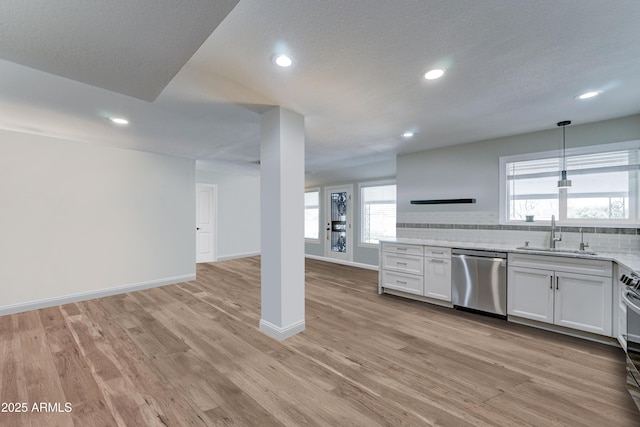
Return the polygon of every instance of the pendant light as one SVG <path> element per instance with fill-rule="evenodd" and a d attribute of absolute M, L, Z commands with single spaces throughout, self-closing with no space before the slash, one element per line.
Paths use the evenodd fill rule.
<path fill-rule="evenodd" d="M 571 180 L 567 180 L 566 159 L 566 152 L 565 127 L 571 124 L 571 121 L 562 121 L 557 123 L 558 126 L 562 127 L 563 131 L 563 149 L 562 153 L 563 163 L 563 167 L 561 173 L 561 179 L 557 183 L 557 188 L 567 188 L 572 186 Z"/>

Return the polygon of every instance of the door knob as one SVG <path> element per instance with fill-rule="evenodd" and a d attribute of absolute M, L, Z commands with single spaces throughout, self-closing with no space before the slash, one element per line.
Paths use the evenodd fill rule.
<path fill-rule="evenodd" d="M 201 229 L 199 228 L 198 226 L 196 229 L 197 231 Z"/>

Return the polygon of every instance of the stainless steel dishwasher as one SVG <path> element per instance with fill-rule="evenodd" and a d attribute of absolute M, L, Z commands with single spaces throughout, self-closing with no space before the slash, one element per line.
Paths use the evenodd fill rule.
<path fill-rule="evenodd" d="M 487 313 L 505 318 L 507 313 L 506 309 L 507 293 L 506 285 L 507 281 L 507 254 L 499 252 L 459 249 L 452 249 L 452 303 L 457 308 L 463 308 Z"/>

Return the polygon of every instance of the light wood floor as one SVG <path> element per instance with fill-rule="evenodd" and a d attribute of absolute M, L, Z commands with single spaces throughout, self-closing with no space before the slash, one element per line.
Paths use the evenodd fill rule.
<path fill-rule="evenodd" d="M 389 296 L 377 296 L 377 272 L 307 260 L 306 305 L 306 331 L 281 343 L 257 331 L 260 315 L 259 258 L 247 258 L 197 266 L 197 281 L 9 316 L 0 317 L 0 401 L 25 402 L 30 406 L 27 413 L 0 413 L 0 426 L 175 426 L 190 425 L 277 426 L 377 426 L 381 425 L 506 426 L 640 426 L 640 416 L 625 388 L 624 353 L 620 349 L 489 318 Z M 33 402 L 72 404 L 72 412 L 30 412 Z"/>

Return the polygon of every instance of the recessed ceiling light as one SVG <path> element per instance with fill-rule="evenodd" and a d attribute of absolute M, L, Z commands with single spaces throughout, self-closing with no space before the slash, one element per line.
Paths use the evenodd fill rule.
<path fill-rule="evenodd" d="M 600 94 L 603 91 L 591 91 L 579 95 L 574 98 L 577 99 L 578 99 L 582 100 L 594 97 Z"/>
<path fill-rule="evenodd" d="M 126 125 L 130 122 L 126 119 L 121 117 L 109 117 L 109 121 L 110 120 L 114 123 L 120 125 Z"/>
<path fill-rule="evenodd" d="M 290 67 L 293 63 L 293 62 L 292 58 L 285 54 L 279 54 L 274 57 L 274 63 L 279 66 L 285 68 Z"/>
<path fill-rule="evenodd" d="M 445 72 L 443 69 L 434 69 L 425 73 L 424 76 L 425 79 L 430 80 L 437 79 L 443 76 Z"/>
<path fill-rule="evenodd" d="M 405 138 L 410 138 L 414 136 L 416 134 L 413 132 L 408 131 L 403 133 L 402 134 L 401 136 Z"/>

